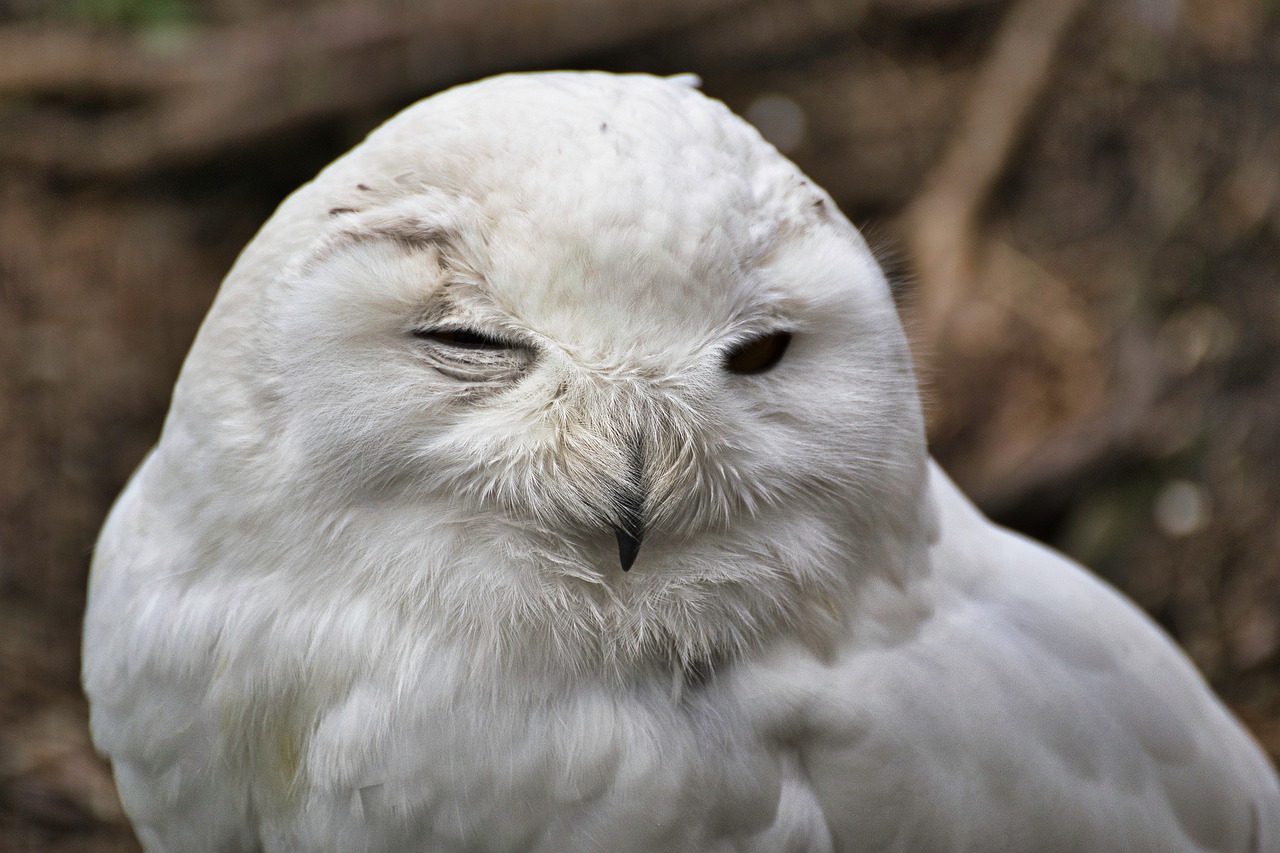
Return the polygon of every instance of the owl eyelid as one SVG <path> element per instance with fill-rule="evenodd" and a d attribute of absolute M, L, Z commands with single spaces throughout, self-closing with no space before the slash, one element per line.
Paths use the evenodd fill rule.
<path fill-rule="evenodd" d="M 422 327 L 410 330 L 412 337 L 426 346 L 416 347 L 418 355 L 430 366 L 445 376 L 469 386 L 490 386 L 515 381 L 531 368 L 537 359 L 535 349 L 527 344 L 480 331 L 470 326 L 443 325 Z"/>
<path fill-rule="evenodd" d="M 490 335 L 471 328 L 462 327 L 452 328 L 438 328 L 415 329 L 412 333 L 415 338 L 459 350 L 484 351 L 504 351 L 518 349 L 519 345 L 495 336 Z"/>

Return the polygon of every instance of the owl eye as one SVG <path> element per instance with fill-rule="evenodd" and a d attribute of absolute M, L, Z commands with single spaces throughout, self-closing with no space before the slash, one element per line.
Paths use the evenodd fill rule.
<path fill-rule="evenodd" d="M 751 339 L 740 344 L 728 352 L 725 361 L 725 368 L 733 373 L 745 375 L 764 373 L 777 365 L 785 353 L 791 339 L 791 334 L 787 332 L 778 332 Z"/>
<path fill-rule="evenodd" d="M 508 350 L 514 348 L 511 343 L 472 330 L 462 329 L 423 329 L 414 332 L 415 337 L 454 348 L 469 350 Z"/>

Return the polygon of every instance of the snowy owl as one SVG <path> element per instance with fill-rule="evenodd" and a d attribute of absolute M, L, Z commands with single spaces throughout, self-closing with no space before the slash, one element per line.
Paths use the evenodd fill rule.
<path fill-rule="evenodd" d="M 987 522 L 928 457 L 910 354 L 885 281 L 865 243 L 828 197 L 748 126 L 686 80 L 576 72 L 505 76 L 447 91 L 407 109 L 285 201 L 232 268 L 182 370 L 162 436 L 114 507 L 95 552 L 86 622 L 83 672 L 96 744 L 110 757 L 126 810 L 148 851 L 1280 851 L 1280 788 L 1268 760 L 1167 637 L 1128 601 L 1063 557 Z"/>

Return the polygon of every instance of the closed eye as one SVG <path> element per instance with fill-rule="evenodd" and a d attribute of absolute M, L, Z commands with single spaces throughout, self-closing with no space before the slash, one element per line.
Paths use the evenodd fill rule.
<path fill-rule="evenodd" d="M 763 373 L 770 370 L 780 362 L 791 340 L 791 333 L 783 331 L 765 335 L 750 339 L 738 345 L 727 353 L 724 364 L 725 368 L 731 372 L 742 375 L 749 375 Z"/>
<path fill-rule="evenodd" d="M 515 345 L 507 341 L 469 329 L 443 329 L 428 328 L 413 331 L 414 336 L 420 339 L 463 350 L 507 350 L 514 349 Z"/>

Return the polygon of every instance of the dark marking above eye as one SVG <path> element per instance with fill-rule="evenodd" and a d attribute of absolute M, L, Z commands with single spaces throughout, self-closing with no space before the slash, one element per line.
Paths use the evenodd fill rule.
<path fill-rule="evenodd" d="M 786 352 L 791 339 L 791 333 L 783 331 L 764 335 L 742 342 L 727 353 L 724 364 L 726 369 L 736 374 L 745 375 L 764 373 L 778 364 Z"/>
<path fill-rule="evenodd" d="M 423 329 L 413 332 L 417 338 L 460 349 L 477 350 L 507 350 L 515 348 L 513 344 L 496 337 L 490 336 L 474 330 L 464 329 Z"/>

